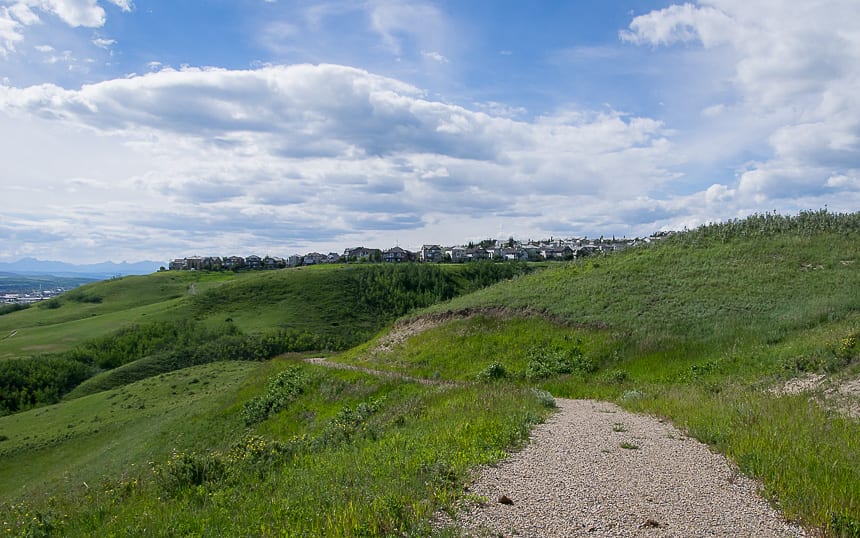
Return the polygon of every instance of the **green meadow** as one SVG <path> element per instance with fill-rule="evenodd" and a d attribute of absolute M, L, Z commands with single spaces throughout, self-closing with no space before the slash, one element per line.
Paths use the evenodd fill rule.
<path fill-rule="evenodd" d="M 790 217 L 766 214 L 680 233 L 618 253 L 558 264 L 377 265 L 363 264 L 256 273 L 168 272 L 85 285 L 45 305 L 0 315 L 0 392 L 5 416 L 0 417 L 0 533 L 15 536 L 424 536 L 435 533 L 428 520 L 436 510 L 451 510 L 464 498 L 471 468 L 499 460 L 526 441 L 530 429 L 553 412 L 553 397 L 610 399 L 631 410 L 663 417 L 730 458 L 740 471 L 761 481 L 763 493 L 790 519 L 826 536 L 860 536 L 860 422 L 850 411 L 860 397 L 827 389 L 860 376 L 860 214 L 838 215 L 819 210 Z M 787 381 L 811 374 L 824 376 L 826 384 L 800 395 L 778 391 Z M 369 371 L 335 369 L 302 360 L 320 356 Z"/>

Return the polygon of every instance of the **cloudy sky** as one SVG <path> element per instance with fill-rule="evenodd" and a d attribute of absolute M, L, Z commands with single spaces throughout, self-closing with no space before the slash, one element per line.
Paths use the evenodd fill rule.
<path fill-rule="evenodd" d="M 466 0 L 438 1 L 338 0 L 0 0 L 0 262 L 29 257 L 76 262 L 163 260 L 188 255 L 287 255 L 357 246 L 418 248 L 423 243 L 451 244 L 493 237 L 638 236 L 766 211 L 793 213 L 803 209 L 860 210 L 860 4 L 857 0 L 704 0 L 690 3 L 651 0 L 561 1 Z"/>

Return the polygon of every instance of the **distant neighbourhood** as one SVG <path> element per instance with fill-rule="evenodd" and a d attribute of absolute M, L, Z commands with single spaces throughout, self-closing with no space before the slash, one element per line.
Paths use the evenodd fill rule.
<path fill-rule="evenodd" d="M 5 292 L 0 288 L 0 304 L 18 304 L 27 305 L 53 298 L 65 292 L 70 288 L 59 287 L 47 289 L 34 289 L 30 291 L 14 292 Z"/>
<path fill-rule="evenodd" d="M 347 263 L 406 263 L 410 262 L 425 263 L 461 263 L 484 260 L 495 261 L 558 261 L 573 260 L 593 255 L 614 252 L 654 240 L 666 234 L 659 234 L 645 239 L 610 238 L 589 239 L 585 238 L 561 239 L 521 242 L 511 238 L 505 241 L 491 239 L 465 245 L 447 247 L 434 244 L 423 245 L 419 250 L 413 252 L 397 246 L 385 250 L 360 246 L 345 249 L 343 253 L 330 252 L 326 254 L 314 252 L 286 257 L 250 255 L 246 257 L 236 256 L 194 256 L 174 259 L 169 264 L 168 270 L 254 270 L 277 269 L 324 264 Z"/>

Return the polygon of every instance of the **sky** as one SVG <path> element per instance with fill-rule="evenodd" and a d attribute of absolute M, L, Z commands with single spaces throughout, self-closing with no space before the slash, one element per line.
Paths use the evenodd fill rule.
<path fill-rule="evenodd" d="M 476 0 L 433 1 L 345 0 L 0 0 L 0 262 L 29 257 L 78 263 L 169 259 L 194 255 L 290 255 L 358 247 L 418 249 L 422 244 L 453 245 L 490 238 L 637 237 L 765 212 L 792 214 L 804 210 L 857 211 L 860 205 L 860 3 L 855 0 L 542 1 Z"/>

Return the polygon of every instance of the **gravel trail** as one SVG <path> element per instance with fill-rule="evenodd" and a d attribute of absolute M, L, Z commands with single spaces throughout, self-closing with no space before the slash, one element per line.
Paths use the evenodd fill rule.
<path fill-rule="evenodd" d="M 801 528 L 789 524 L 756 493 L 756 483 L 734 471 L 724 457 L 713 453 L 703 444 L 686 436 L 674 427 L 653 417 L 633 414 L 607 402 L 556 399 L 560 411 L 534 430 L 529 445 L 500 464 L 481 469 L 469 489 L 474 498 L 486 501 L 469 503 L 452 521 L 447 515 L 439 515 L 438 525 L 461 527 L 465 536 L 569 537 L 579 536 L 600 537 L 787 537 L 806 536 Z"/>

